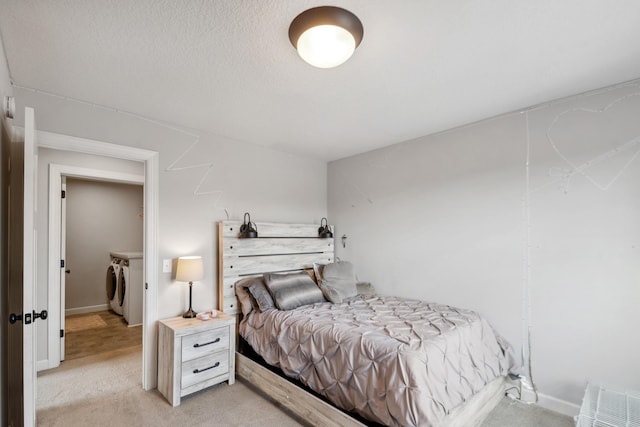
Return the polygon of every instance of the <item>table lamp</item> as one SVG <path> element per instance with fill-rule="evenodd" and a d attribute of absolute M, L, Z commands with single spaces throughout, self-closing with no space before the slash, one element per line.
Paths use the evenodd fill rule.
<path fill-rule="evenodd" d="M 176 281 L 189 282 L 189 309 L 184 313 L 182 317 L 187 318 L 195 318 L 197 313 L 192 310 L 192 289 L 193 281 L 197 281 L 203 279 L 203 264 L 201 256 L 187 256 L 185 257 L 179 257 L 178 259 L 176 271 Z"/>

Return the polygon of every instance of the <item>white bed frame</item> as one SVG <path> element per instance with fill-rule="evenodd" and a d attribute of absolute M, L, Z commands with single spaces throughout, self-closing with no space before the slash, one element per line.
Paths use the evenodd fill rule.
<path fill-rule="evenodd" d="M 282 272 L 313 268 L 313 263 L 329 263 L 334 261 L 334 239 L 318 238 L 318 224 L 300 224 L 256 223 L 259 238 L 238 239 L 241 221 L 222 221 L 218 228 L 218 266 L 219 310 L 229 314 L 238 314 L 239 310 L 234 283 L 244 277 L 258 275 L 268 272 Z M 249 383 L 302 419 L 314 425 L 364 426 L 365 424 L 257 363 L 240 353 L 236 353 L 236 375 Z M 505 395 L 505 377 L 500 377 L 487 385 L 477 394 L 445 417 L 442 427 L 478 427 Z"/>

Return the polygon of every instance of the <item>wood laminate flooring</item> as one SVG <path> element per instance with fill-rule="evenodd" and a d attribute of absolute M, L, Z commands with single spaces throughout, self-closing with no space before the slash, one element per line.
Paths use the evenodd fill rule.
<path fill-rule="evenodd" d="M 72 318 L 76 319 L 84 317 L 99 315 L 106 324 L 106 326 L 92 328 L 76 331 L 70 331 L 65 333 L 65 360 L 71 360 L 124 348 L 132 347 L 141 345 L 142 341 L 142 325 L 129 327 L 123 317 L 109 311 L 96 312 L 71 316 L 66 317 L 67 320 Z"/>

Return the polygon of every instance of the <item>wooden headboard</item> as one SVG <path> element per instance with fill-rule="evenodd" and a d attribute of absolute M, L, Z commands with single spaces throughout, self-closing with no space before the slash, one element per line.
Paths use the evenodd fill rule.
<path fill-rule="evenodd" d="M 256 223 L 259 238 L 237 238 L 243 221 L 223 221 L 218 224 L 218 309 L 224 313 L 233 314 L 239 313 L 234 283 L 244 277 L 271 272 L 284 272 L 312 268 L 313 263 L 329 263 L 334 261 L 334 238 L 319 238 L 318 232 L 319 224 Z"/>

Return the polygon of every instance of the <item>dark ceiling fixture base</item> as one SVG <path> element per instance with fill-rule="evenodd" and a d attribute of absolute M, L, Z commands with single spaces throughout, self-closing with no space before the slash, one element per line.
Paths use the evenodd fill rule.
<path fill-rule="evenodd" d="M 293 46 L 297 49 L 300 56 L 311 65 L 321 68 L 331 68 L 341 64 L 349 58 L 360 44 L 363 38 L 364 30 L 361 21 L 351 12 L 345 9 L 333 6 L 321 6 L 306 10 L 298 15 L 292 22 L 289 28 L 289 38 Z"/>
<path fill-rule="evenodd" d="M 364 32 L 362 22 L 351 12 L 342 8 L 331 6 L 322 6 L 309 9 L 299 14 L 292 22 L 289 28 L 289 38 L 294 47 L 297 48 L 297 41 L 304 32 L 313 27 L 323 25 L 332 25 L 342 27 L 351 33 L 355 41 L 355 46 L 358 47 L 362 40 Z"/>

